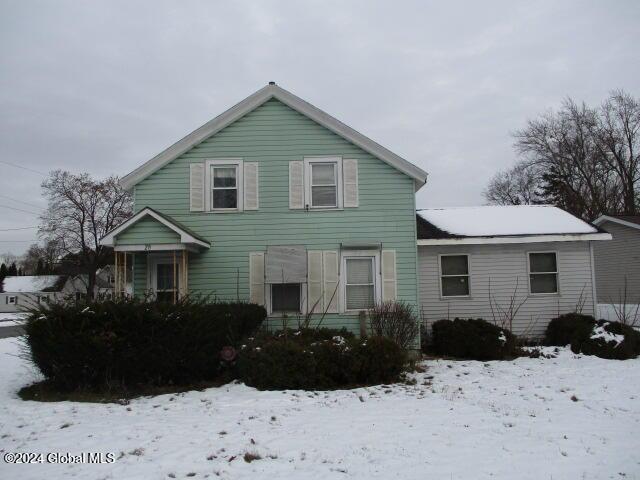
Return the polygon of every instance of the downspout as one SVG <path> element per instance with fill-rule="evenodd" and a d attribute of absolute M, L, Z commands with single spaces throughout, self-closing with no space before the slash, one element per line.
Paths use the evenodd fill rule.
<path fill-rule="evenodd" d="M 595 267 L 593 247 L 593 241 L 589 241 L 590 259 L 591 273 L 592 289 L 593 301 L 592 299 L 593 307 L 593 315 L 596 320 L 598 316 L 597 299 L 596 282 L 595 271 Z"/>

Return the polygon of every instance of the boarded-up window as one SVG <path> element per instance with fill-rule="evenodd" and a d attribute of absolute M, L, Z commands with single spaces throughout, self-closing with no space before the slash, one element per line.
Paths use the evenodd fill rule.
<path fill-rule="evenodd" d="M 307 279 L 307 254 L 305 246 L 289 245 L 287 246 L 271 246 L 267 247 L 266 258 L 266 283 L 271 284 L 296 283 L 306 283 Z"/>

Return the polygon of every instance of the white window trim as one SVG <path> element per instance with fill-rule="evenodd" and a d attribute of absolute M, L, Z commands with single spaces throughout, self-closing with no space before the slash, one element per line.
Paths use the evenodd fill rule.
<path fill-rule="evenodd" d="M 438 254 L 438 279 L 440 295 L 440 299 L 455 299 L 459 298 L 463 299 L 472 297 L 471 278 L 471 269 L 470 254 L 466 253 L 449 253 L 445 254 Z M 468 294 L 464 295 L 444 295 L 443 290 L 443 284 L 442 280 L 444 276 L 442 272 L 442 257 L 449 257 L 452 256 L 467 256 L 467 275 L 468 281 Z M 445 275 L 448 277 L 461 277 L 466 275 Z"/>
<path fill-rule="evenodd" d="M 13 305 L 17 304 L 17 296 L 8 296 L 8 304 L 12 304 Z"/>
<path fill-rule="evenodd" d="M 347 314 L 357 314 L 364 310 L 355 309 L 347 310 L 346 291 L 346 260 L 349 258 L 368 257 L 373 258 L 373 263 L 374 273 L 373 277 L 374 283 L 374 304 L 380 303 L 382 296 L 382 280 L 381 275 L 380 250 L 351 250 L 342 252 L 340 260 L 339 283 L 339 312 Z"/>
<path fill-rule="evenodd" d="M 243 162 L 243 158 L 219 158 L 215 159 L 209 159 L 205 161 L 205 211 L 212 213 L 235 213 L 243 211 L 244 187 Z M 236 184 L 237 190 L 237 208 L 212 208 L 212 176 L 211 171 L 213 166 L 217 167 L 228 166 L 235 166 L 237 170 Z"/>
<path fill-rule="evenodd" d="M 308 156 L 304 158 L 304 174 L 305 208 L 312 210 L 338 210 L 343 208 L 343 188 L 342 157 L 338 156 Z M 312 188 L 311 181 L 312 177 L 311 172 L 311 164 L 326 164 L 328 163 L 332 163 L 336 165 L 336 206 L 313 206 L 311 192 Z"/>
<path fill-rule="evenodd" d="M 545 250 L 543 251 L 530 251 L 526 252 L 527 273 L 528 293 L 531 296 L 560 296 L 560 280 L 559 257 L 558 251 L 552 250 Z M 531 272 L 530 254 L 546 254 L 551 253 L 555 254 L 556 266 L 556 272 Z M 531 287 L 531 277 L 532 273 L 533 275 L 540 274 L 556 274 L 556 292 L 550 292 L 546 293 L 544 292 L 536 293 L 532 292 Z"/>
<path fill-rule="evenodd" d="M 157 268 L 158 264 L 168 264 L 173 265 L 173 255 L 148 255 L 147 266 L 148 291 L 153 293 L 154 297 L 157 295 Z M 176 256 L 176 279 L 179 287 L 176 290 L 178 297 L 180 293 L 179 289 L 181 272 L 180 257 Z"/>
<path fill-rule="evenodd" d="M 303 283 L 299 283 L 300 287 L 300 312 L 287 312 L 273 311 L 272 306 L 272 284 L 265 284 L 265 305 L 268 315 L 274 317 L 281 317 L 285 315 L 285 314 L 290 316 L 303 315 L 306 310 L 306 302 L 307 282 Z M 292 283 L 297 283 L 295 282 L 289 282 Z"/>

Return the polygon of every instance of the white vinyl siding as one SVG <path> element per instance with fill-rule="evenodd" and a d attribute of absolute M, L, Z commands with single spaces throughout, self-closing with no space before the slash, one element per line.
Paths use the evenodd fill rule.
<path fill-rule="evenodd" d="M 422 320 L 429 324 L 441 319 L 468 318 L 482 318 L 490 322 L 499 322 L 499 308 L 506 309 L 513 299 L 516 305 L 522 304 L 514 318 L 513 329 L 515 334 L 536 337 L 543 335 L 548 322 L 559 314 L 580 310 L 586 314 L 593 314 L 594 309 L 589 242 L 572 242 L 542 243 L 536 245 L 537 249 L 558 252 L 559 295 L 530 295 L 528 289 L 528 252 L 532 249 L 529 244 L 448 246 L 419 246 L 419 292 L 420 312 Z M 460 254 L 469 254 L 470 287 L 471 297 L 441 298 L 440 293 L 439 255 Z"/>

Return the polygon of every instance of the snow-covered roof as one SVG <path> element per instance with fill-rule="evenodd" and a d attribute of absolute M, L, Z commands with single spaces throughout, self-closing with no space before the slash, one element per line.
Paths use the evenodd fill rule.
<path fill-rule="evenodd" d="M 567 236 L 590 235 L 589 239 L 594 239 L 591 234 L 602 235 L 597 228 L 590 224 L 557 207 L 546 205 L 524 205 L 520 206 L 485 206 L 421 209 L 417 212 L 420 218 L 428 222 L 423 235 L 419 234 L 419 238 L 428 239 L 449 239 L 475 237 L 513 237 L 536 236 Z"/>
<path fill-rule="evenodd" d="M 29 293 L 33 292 L 56 291 L 61 290 L 64 285 L 65 277 L 61 275 L 40 275 L 38 276 L 15 276 L 5 277 L 2 283 L 2 288 L 3 292 L 10 293 L 24 292 Z"/>

